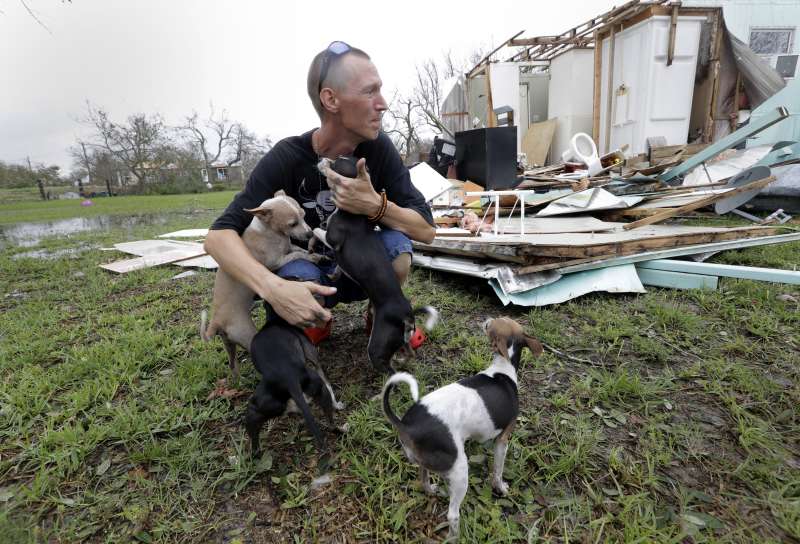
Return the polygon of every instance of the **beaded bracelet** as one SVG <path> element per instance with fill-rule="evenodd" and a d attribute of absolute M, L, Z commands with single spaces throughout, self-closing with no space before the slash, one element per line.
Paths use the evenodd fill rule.
<path fill-rule="evenodd" d="M 378 212 L 373 216 L 368 216 L 368 221 L 375 223 L 379 222 L 384 216 L 387 210 L 388 206 L 388 202 L 387 195 L 384 189 L 381 193 L 381 200 L 382 198 L 381 206 Z"/>

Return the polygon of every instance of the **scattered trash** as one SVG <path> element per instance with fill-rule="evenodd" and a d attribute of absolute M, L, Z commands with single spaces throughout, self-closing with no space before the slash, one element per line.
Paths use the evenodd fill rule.
<path fill-rule="evenodd" d="M 332 483 L 333 479 L 329 473 L 326 473 L 316 478 L 311 482 L 310 487 L 313 490 L 321 487 L 328 484 Z"/>
<path fill-rule="evenodd" d="M 81 202 L 81 206 L 85 206 L 84 207 L 93 205 L 93 201 L 86 199 Z"/>
<path fill-rule="evenodd" d="M 182 272 L 175 275 L 170 278 L 173 280 L 180 279 L 193 276 L 197 274 L 197 272 L 193 270 L 189 270 Z"/>
<path fill-rule="evenodd" d="M 249 394 L 245 391 L 228 387 L 227 381 L 224 377 L 216 381 L 216 386 L 207 396 L 206 400 L 211 400 L 217 398 L 224 398 L 230 400 Z"/>

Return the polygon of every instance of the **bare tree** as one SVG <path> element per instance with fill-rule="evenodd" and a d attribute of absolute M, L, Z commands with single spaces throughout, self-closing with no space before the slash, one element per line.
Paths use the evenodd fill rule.
<path fill-rule="evenodd" d="M 386 131 L 392 138 L 399 151 L 410 157 L 414 149 L 419 149 L 424 143 L 423 134 L 444 134 L 451 138 L 454 136 L 443 121 L 442 104 L 450 89 L 445 88 L 446 81 L 463 73 L 470 68 L 483 56 L 480 51 L 473 52 L 464 60 L 459 59 L 450 51 L 445 51 L 439 59 L 430 58 L 417 66 L 414 87 L 408 95 L 396 93 L 390 104 Z"/>
<path fill-rule="evenodd" d="M 229 120 L 225 109 L 216 114 L 212 103 L 209 117 L 202 121 L 196 111 L 185 118 L 184 123 L 177 128 L 189 145 L 193 147 L 201 158 L 204 168 L 210 172 L 214 164 L 225 163 L 228 167 L 240 163 L 245 171 L 247 166 L 254 165 L 261 156 L 270 149 L 272 144 L 268 137 L 261 140 L 242 123 Z"/>
<path fill-rule="evenodd" d="M 141 113 L 129 116 L 125 122 L 121 124 L 113 122 L 107 112 L 101 108 L 88 104 L 88 116 L 86 120 L 95 130 L 95 140 L 92 145 L 107 152 L 127 169 L 137 180 L 140 186 L 146 185 L 148 170 L 161 165 L 166 137 L 166 127 L 160 115 L 148 115 Z"/>
<path fill-rule="evenodd" d="M 234 133 L 239 125 L 230 121 L 225 110 L 216 115 L 212 103 L 209 119 L 201 120 L 197 112 L 185 118 L 183 125 L 176 128 L 182 134 L 189 144 L 193 146 L 202 159 L 203 164 L 207 171 L 211 170 L 212 165 L 217 164 L 224 153 L 227 153 L 234 140 Z"/>
<path fill-rule="evenodd" d="M 389 109 L 385 118 L 385 132 L 392 140 L 401 156 L 409 157 L 413 148 L 419 145 L 419 136 L 417 128 L 419 121 L 419 112 L 415 100 L 395 93 L 389 105 Z"/>
<path fill-rule="evenodd" d="M 270 150 L 273 144 L 270 138 L 266 137 L 259 139 L 257 135 L 249 130 L 241 123 L 237 123 L 233 136 L 232 153 L 227 162 L 229 166 L 238 163 L 241 167 L 244 178 L 247 179 L 258 162 L 265 153 Z"/>

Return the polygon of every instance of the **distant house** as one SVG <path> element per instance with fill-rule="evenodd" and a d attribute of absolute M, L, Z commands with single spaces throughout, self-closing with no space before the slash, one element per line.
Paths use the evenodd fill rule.
<path fill-rule="evenodd" d="M 202 179 L 204 183 L 239 183 L 243 182 L 243 174 L 241 165 L 237 164 L 229 165 L 225 163 L 213 163 L 209 169 L 203 168 L 201 170 Z"/>

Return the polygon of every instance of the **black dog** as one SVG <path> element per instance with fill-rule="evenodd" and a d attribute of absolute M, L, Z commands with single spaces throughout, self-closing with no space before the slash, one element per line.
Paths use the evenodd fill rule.
<path fill-rule="evenodd" d="M 285 413 L 290 399 L 295 403 L 302 414 L 308 429 L 314 437 L 316 445 L 322 454 L 326 451 L 325 438 L 306 401 L 304 394 L 318 402 L 330 424 L 334 428 L 333 410 L 335 401 L 328 383 L 318 372 L 307 366 L 307 362 L 317 365 L 317 350 L 301 330 L 288 324 L 276 316 L 253 338 L 250 351 L 255 367 L 261 375 L 261 380 L 249 402 L 244 424 L 251 441 L 251 449 L 254 457 L 260 456 L 259 434 L 264 423 Z"/>
<path fill-rule="evenodd" d="M 332 214 L 327 222 L 326 243 L 334 249 L 338 266 L 365 291 L 374 309 L 373 325 L 368 345 L 368 357 L 375 370 L 386 373 L 392 372 L 391 359 L 402 347 L 409 353 L 414 353 L 408 344 L 416 328 L 415 316 L 421 313 L 428 314 L 426 329 L 432 328 L 438 318 L 438 312 L 432 307 L 413 308 L 404 295 L 402 289 L 374 224 L 362 215 L 356 215 L 339 209 Z M 341 157 L 330 165 L 334 171 L 346 177 L 355 177 L 357 174 L 354 157 Z"/>

